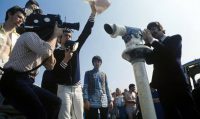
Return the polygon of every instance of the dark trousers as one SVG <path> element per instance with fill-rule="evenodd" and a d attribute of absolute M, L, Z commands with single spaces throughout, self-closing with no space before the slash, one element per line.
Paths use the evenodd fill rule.
<path fill-rule="evenodd" d="M 107 119 L 108 115 L 108 108 L 94 108 L 91 107 L 89 110 L 85 110 L 85 116 L 86 118 L 85 119 L 103 119 Z M 100 118 L 99 118 L 98 109 L 99 109 L 100 113 Z"/>
<path fill-rule="evenodd" d="M 200 111 L 200 87 L 195 88 L 192 92 L 193 98 L 194 96 L 195 103 L 197 106 L 198 111 Z"/>
<path fill-rule="evenodd" d="M 165 90 L 159 90 L 160 96 L 160 100 L 163 107 L 165 118 L 166 119 L 200 119 L 199 114 L 199 113 L 195 107 L 193 99 L 189 90 L 180 90 L 182 91 L 174 90 L 173 92 Z"/>
<path fill-rule="evenodd" d="M 28 119 L 57 119 L 61 103 L 61 101 L 58 97 L 51 93 L 46 90 L 32 84 L 35 81 L 26 74 L 21 75 L 23 74 L 18 75 L 18 74 L 11 72 L 13 73 L 7 72 L 9 73 L 5 73 L 0 81 L 0 90 L 7 101 L 16 109 L 24 114 L 27 118 Z"/>
<path fill-rule="evenodd" d="M 43 74 L 41 85 L 41 87 L 51 92 L 56 95 L 57 95 L 57 87 L 58 89 L 57 83 L 55 79 L 56 79 L 53 74 L 52 71 L 46 70 L 45 70 Z"/>

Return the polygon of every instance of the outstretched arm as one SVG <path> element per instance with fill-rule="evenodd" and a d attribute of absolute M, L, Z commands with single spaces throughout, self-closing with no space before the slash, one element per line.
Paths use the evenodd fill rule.
<path fill-rule="evenodd" d="M 91 14 L 82 32 L 77 41 L 79 42 L 79 46 L 77 50 L 79 51 L 80 50 L 82 46 L 85 42 L 89 35 L 91 34 L 92 28 L 94 25 L 94 19 L 96 15 L 96 10 L 94 2 L 95 1 L 91 2 L 90 1 L 91 13 Z"/>

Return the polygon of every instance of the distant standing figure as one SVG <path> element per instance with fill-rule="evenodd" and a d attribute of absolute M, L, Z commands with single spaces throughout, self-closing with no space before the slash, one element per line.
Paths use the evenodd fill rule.
<path fill-rule="evenodd" d="M 137 102 L 137 94 L 135 88 L 135 84 L 130 84 L 129 87 L 129 91 L 125 93 L 125 100 L 126 112 L 128 116 L 128 119 L 136 119 L 136 115 L 137 107 L 136 102 L 137 104 L 136 100 Z"/>
<path fill-rule="evenodd" d="M 125 103 L 125 100 L 123 94 L 122 94 L 120 89 L 118 88 L 116 88 L 116 96 L 114 101 L 114 105 L 117 107 L 119 114 L 117 118 L 118 119 L 126 119 Z"/>
<path fill-rule="evenodd" d="M 84 81 L 83 94 L 85 107 L 86 115 L 86 119 L 98 119 L 98 110 L 100 110 L 100 115 L 101 119 L 107 119 L 108 113 L 108 108 L 110 105 L 111 109 L 113 105 L 111 99 L 111 95 L 109 90 L 108 81 L 106 74 L 99 69 L 102 63 L 102 60 L 100 56 L 94 56 L 92 59 L 92 63 L 94 67 L 93 69 L 86 72 L 85 75 Z"/>

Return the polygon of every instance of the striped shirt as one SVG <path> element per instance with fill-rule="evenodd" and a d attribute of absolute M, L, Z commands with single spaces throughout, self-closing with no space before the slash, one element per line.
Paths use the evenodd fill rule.
<path fill-rule="evenodd" d="M 11 68 L 17 71 L 23 72 L 26 71 L 30 70 L 37 66 L 46 58 L 52 55 L 54 49 L 52 49 L 50 45 L 46 42 L 40 39 L 40 38 L 36 33 L 32 32 L 27 32 L 23 34 L 22 34 L 17 41 L 15 45 L 12 53 L 9 60 L 5 65 L 4 68 Z M 34 71 L 35 75 L 37 71 Z"/>

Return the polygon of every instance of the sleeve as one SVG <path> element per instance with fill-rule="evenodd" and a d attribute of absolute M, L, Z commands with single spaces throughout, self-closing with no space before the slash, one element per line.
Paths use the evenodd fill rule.
<path fill-rule="evenodd" d="M 24 40 L 27 47 L 32 51 L 38 54 L 44 56 L 42 57 L 46 58 L 52 55 L 53 54 L 53 50 L 49 44 L 41 39 L 40 38 L 36 33 L 32 32 L 28 32 L 23 34 L 20 36 L 25 37 Z"/>
<path fill-rule="evenodd" d="M 89 76 L 88 78 L 89 72 L 88 70 L 87 72 L 85 72 L 84 80 L 83 91 L 83 97 L 84 101 L 87 100 L 88 100 L 88 82 L 89 78 L 88 80 Z"/>
<path fill-rule="evenodd" d="M 69 65 L 63 61 L 62 62 L 61 60 L 60 65 L 63 69 L 67 69 L 65 68 Z"/>
<path fill-rule="evenodd" d="M 112 100 L 110 90 L 108 84 L 107 77 L 105 73 L 105 77 L 106 81 L 105 79 L 106 86 L 105 84 L 106 88 L 106 91 L 108 102 L 111 102 Z"/>
<path fill-rule="evenodd" d="M 162 42 L 155 41 L 152 43 L 152 47 L 154 48 L 152 52 L 146 55 L 145 59 L 147 63 L 148 64 L 152 64 L 158 60 L 160 59 L 158 58 L 165 58 L 163 59 L 168 60 L 170 61 L 181 57 L 181 51 L 182 45 L 181 43 L 182 39 L 180 35 L 175 35 L 173 36 L 172 36 L 166 39 L 168 41 L 163 41 L 166 43 L 160 43 Z"/>
<path fill-rule="evenodd" d="M 160 42 L 154 41 L 152 44 L 153 48 L 161 52 L 162 53 L 169 53 L 173 55 L 174 55 L 174 52 L 175 54 L 177 50 L 181 47 L 181 43 L 182 39 L 180 35 L 175 35 L 165 40 L 169 40 L 165 42 L 168 42 L 166 43 L 165 44 Z"/>
<path fill-rule="evenodd" d="M 91 14 L 84 28 L 77 41 L 78 43 L 79 41 L 79 46 L 77 50 L 80 51 L 81 48 L 90 34 L 91 34 L 92 28 L 94 25 L 94 21 L 95 15 L 93 15 Z"/>
<path fill-rule="evenodd" d="M 54 67 L 53 72 L 59 77 L 65 77 L 66 74 L 67 76 L 66 72 L 67 74 L 67 69 L 68 65 L 67 64 L 63 62 L 64 54 L 65 51 L 63 50 L 56 49 L 54 52 L 54 56 L 56 60 L 56 63 Z"/>
<path fill-rule="evenodd" d="M 47 70 L 53 70 L 54 67 L 56 63 L 56 60 L 53 54 L 52 54 L 43 65 Z"/>

